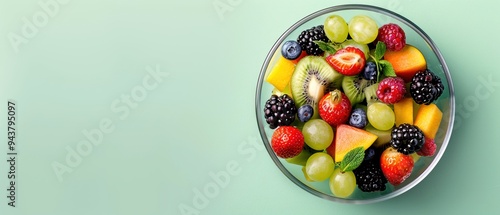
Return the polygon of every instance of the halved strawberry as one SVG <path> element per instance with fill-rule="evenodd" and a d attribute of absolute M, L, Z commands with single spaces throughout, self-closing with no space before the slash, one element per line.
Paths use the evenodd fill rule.
<path fill-rule="evenodd" d="M 339 50 L 333 54 L 326 57 L 326 61 L 338 72 L 342 74 L 347 76 L 351 76 L 359 74 L 362 70 L 364 66 L 366 61 L 364 53 L 358 48 L 349 46 Z"/>

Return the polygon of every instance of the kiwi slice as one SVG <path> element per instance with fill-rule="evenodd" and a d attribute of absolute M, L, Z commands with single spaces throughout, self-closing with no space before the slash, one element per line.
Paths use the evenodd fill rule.
<path fill-rule="evenodd" d="M 365 88 L 364 92 L 366 100 L 368 106 L 373 103 L 377 102 L 381 102 L 380 101 L 377 96 L 376 92 L 378 88 L 379 83 L 375 83 Z"/>
<path fill-rule="evenodd" d="M 344 92 L 349 99 L 352 105 L 354 105 L 363 102 L 365 99 L 365 95 L 364 91 L 366 87 L 370 86 L 376 83 L 376 81 L 374 80 L 367 80 L 363 78 L 359 75 L 354 75 L 356 76 L 344 76 L 343 80 L 342 81 L 342 87 L 344 91 Z"/>
<path fill-rule="evenodd" d="M 326 61 L 325 59 L 319 56 L 306 56 L 300 60 L 297 64 L 291 79 L 290 85 L 293 98 L 297 107 L 307 104 L 311 105 L 314 109 L 313 119 L 319 117 L 318 110 L 318 103 L 332 84 L 338 83 L 343 79 L 343 75 L 334 70 Z"/>

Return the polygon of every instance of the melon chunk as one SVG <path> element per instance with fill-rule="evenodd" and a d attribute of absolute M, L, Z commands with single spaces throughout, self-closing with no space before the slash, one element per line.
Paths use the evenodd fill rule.
<path fill-rule="evenodd" d="M 286 94 L 292 98 L 292 92 L 291 94 L 290 84 L 288 84 L 283 91 L 278 90 L 276 87 L 273 89 L 272 94 L 275 95 L 280 96 L 284 94 Z"/>
<path fill-rule="evenodd" d="M 389 143 L 391 139 L 391 129 L 383 131 L 375 128 L 370 124 L 368 124 L 365 128 L 365 130 L 377 136 L 378 137 L 373 144 L 373 146 L 378 147 L 382 147 Z"/>
<path fill-rule="evenodd" d="M 391 63 L 397 76 L 401 77 L 406 82 L 410 82 L 413 77 L 418 71 L 425 70 L 427 67 L 426 61 L 423 54 L 415 47 L 407 44 L 404 48 L 398 51 L 393 51 L 387 50 L 384 55 L 384 59 Z"/>
<path fill-rule="evenodd" d="M 398 102 L 394 104 L 395 122 L 396 126 L 400 126 L 399 125 L 404 123 L 413 124 L 413 99 L 410 97 L 406 98 L 405 98 Z"/>
<path fill-rule="evenodd" d="M 285 90 L 285 89 L 289 84 L 293 73 L 295 68 L 295 64 L 291 61 L 281 56 L 276 63 L 266 79 L 266 81 L 273 85 L 275 88 L 282 92 Z"/>
<path fill-rule="evenodd" d="M 424 136 L 430 139 L 434 139 L 437 132 L 439 128 L 441 122 L 442 116 L 443 115 L 440 109 L 436 105 L 432 103 L 433 104 L 425 105 L 420 105 L 417 115 L 415 119 L 414 124 L 415 125 L 421 129 L 424 134 Z"/>
<path fill-rule="evenodd" d="M 420 155 L 419 156 L 416 152 L 409 155 L 412 157 L 412 158 L 414 162 L 414 164 L 417 163 L 418 159 L 419 160 L 421 156 Z"/>
<path fill-rule="evenodd" d="M 344 124 L 337 126 L 335 137 L 335 157 L 334 155 L 335 162 L 341 162 L 347 153 L 352 150 L 358 147 L 362 147 L 366 150 L 374 143 L 377 138 L 376 135 L 362 129 L 351 126 Z"/>

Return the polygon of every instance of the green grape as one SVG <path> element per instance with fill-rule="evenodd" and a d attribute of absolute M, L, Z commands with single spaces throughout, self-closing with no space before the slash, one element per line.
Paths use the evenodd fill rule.
<path fill-rule="evenodd" d="M 341 172 L 340 168 L 336 168 L 333 172 L 330 178 L 329 182 L 329 186 L 332 193 L 336 196 L 342 198 L 344 198 L 348 197 L 353 193 L 356 188 L 356 179 L 354 174 L 352 171 L 342 172 Z"/>
<path fill-rule="evenodd" d="M 363 44 L 368 44 L 372 42 L 377 38 L 378 34 L 378 26 L 376 22 L 371 18 L 367 16 L 363 15 L 360 15 L 353 17 L 350 21 L 348 25 L 349 33 L 350 34 L 352 39 L 357 42 Z"/>
<path fill-rule="evenodd" d="M 365 59 L 368 59 L 370 52 L 369 46 L 366 44 L 362 44 L 358 43 L 355 41 L 351 39 L 344 41 L 341 45 L 342 49 L 343 48 L 351 46 L 358 48 L 365 54 Z"/>
<path fill-rule="evenodd" d="M 349 32 L 348 27 L 346 22 L 341 16 L 337 15 L 332 15 L 328 17 L 327 17 L 324 23 L 324 30 L 326 35 L 328 39 L 335 43 L 340 43 L 346 40 Z"/>
<path fill-rule="evenodd" d="M 296 156 L 291 158 L 285 159 L 288 163 L 304 166 L 306 165 L 307 159 L 311 156 L 311 152 L 308 150 L 303 150 L 300 154 Z"/>
<path fill-rule="evenodd" d="M 324 152 L 317 152 L 312 155 L 311 155 L 307 161 L 305 166 L 305 170 L 306 178 L 308 178 L 315 182 L 323 181 L 329 178 L 334 170 L 335 165 L 334 164 L 333 158 L 331 156 Z"/>
<path fill-rule="evenodd" d="M 332 143 L 334 136 L 333 130 L 331 126 L 322 119 L 311 119 L 305 123 L 302 129 L 302 132 L 304 136 L 304 140 L 307 145 L 316 150 L 324 150 Z"/>
<path fill-rule="evenodd" d="M 369 105 L 367 109 L 367 117 L 370 124 L 375 128 L 379 130 L 384 131 L 391 129 L 394 126 L 395 122 L 395 115 L 393 110 L 386 104 L 380 102 L 376 102 L 374 103 Z"/>

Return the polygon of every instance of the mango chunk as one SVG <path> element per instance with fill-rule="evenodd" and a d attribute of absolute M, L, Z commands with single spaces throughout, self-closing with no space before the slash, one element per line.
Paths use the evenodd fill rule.
<path fill-rule="evenodd" d="M 414 124 L 415 125 L 421 129 L 424 134 L 424 136 L 430 139 L 434 139 L 439 128 L 442 118 L 443 115 L 440 109 L 434 104 L 426 105 L 422 105 L 421 104 L 415 119 Z"/>
<path fill-rule="evenodd" d="M 406 98 L 405 98 L 398 102 L 394 104 L 395 122 L 396 126 L 400 126 L 399 125 L 404 123 L 413 124 L 413 99 L 410 97 Z"/>
<path fill-rule="evenodd" d="M 280 57 L 276 63 L 266 79 L 266 81 L 273 85 L 274 87 L 283 92 L 285 89 L 289 84 L 293 73 L 295 69 L 295 64 L 291 61 L 287 59 L 282 56 L 280 56 Z"/>
<path fill-rule="evenodd" d="M 423 54 L 416 47 L 407 44 L 404 48 L 398 51 L 393 51 L 387 50 L 383 58 L 391 63 L 395 71 L 396 75 L 402 78 L 406 82 L 410 82 L 413 77 L 418 71 L 425 70 L 427 67 L 426 61 Z"/>

